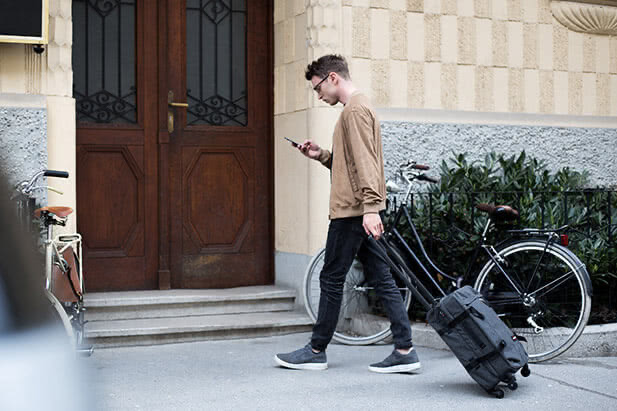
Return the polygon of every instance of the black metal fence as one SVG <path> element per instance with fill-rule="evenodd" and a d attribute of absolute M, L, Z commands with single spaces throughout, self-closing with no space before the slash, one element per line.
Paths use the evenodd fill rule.
<path fill-rule="evenodd" d="M 617 191 L 600 189 L 593 190 L 550 192 L 522 191 L 506 192 L 434 192 L 412 193 L 407 205 L 428 253 L 441 268 L 455 274 L 462 275 L 470 262 L 470 256 L 486 224 L 487 215 L 474 207 L 477 203 L 506 204 L 518 209 L 520 215 L 518 221 L 513 222 L 513 227 L 556 228 L 567 225 L 567 230 L 570 240 L 569 248 L 586 264 L 594 286 L 593 322 L 617 322 Z M 388 215 L 402 204 L 399 198 L 389 198 Z M 495 230 L 490 233 L 497 238 L 505 235 L 503 231 Z"/>
<path fill-rule="evenodd" d="M 517 209 L 521 215 L 515 225 L 524 225 L 535 228 L 556 228 L 567 224 L 570 232 L 589 237 L 603 234 L 607 242 L 613 246 L 617 246 L 617 191 L 596 189 L 594 190 L 554 192 L 533 192 L 529 191 L 503 192 L 489 192 L 451 193 L 435 192 L 412 193 L 408 205 L 412 218 L 421 218 L 424 223 L 428 224 L 429 242 L 436 237 L 443 238 L 444 231 L 439 229 L 442 224 L 454 225 L 453 229 L 471 236 L 482 231 L 486 222 L 486 215 L 475 208 L 477 203 L 507 204 Z M 400 198 L 390 197 L 387 210 L 392 213 L 401 203 Z"/>

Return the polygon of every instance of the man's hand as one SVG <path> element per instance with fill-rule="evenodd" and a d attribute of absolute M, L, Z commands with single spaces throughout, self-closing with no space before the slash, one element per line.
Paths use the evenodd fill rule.
<path fill-rule="evenodd" d="M 320 146 L 310 140 L 306 140 L 298 146 L 298 150 L 307 157 L 313 159 L 317 160 L 321 154 L 321 150 Z"/>
<path fill-rule="evenodd" d="M 368 235 L 372 235 L 377 240 L 379 240 L 384 230 L 384 228 L 380 217 L 378 213 L 368 213 L 363 215 L 363 227 Z"/>

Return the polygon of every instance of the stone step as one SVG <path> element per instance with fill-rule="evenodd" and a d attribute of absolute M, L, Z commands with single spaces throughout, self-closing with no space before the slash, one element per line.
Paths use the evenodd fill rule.
<path fill-rule="evenodd" d="M 150 345 L 209 340 L 261 337 L 309 331 L 312 326 L 310 318 L 303 312 L 284 312 L 250 313 L 227 315 L 217 315 L 195 316 L 172 318 L 157 318 L 103 321 L 88 322 L 85 327 L 87 340 L 97 348 L 125 346 Z"/>
<path fill-rule="evenodd" d="M 275 286 L 253 286 L 225 289 L 202 289 L 198 290 L 186 289 L 141 291 L 90 293 L 85 294 L 86 320 L 91 322 L 102 321 L 195 316 L 249 313 L 289 311 L 294 309 L 295 291 Z"/>

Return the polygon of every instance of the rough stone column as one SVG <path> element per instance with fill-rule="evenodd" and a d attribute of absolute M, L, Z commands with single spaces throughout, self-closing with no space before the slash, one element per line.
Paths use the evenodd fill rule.
<path fill-rule="evenodd" d="M 311 257 L 325 244 L 328 224 L 328 208 L 330 181 L 328 170 L 317 162 L 304 157 L 282 138 L 288 137 L 300 142 L 309 139 L 330 150 L 332 142 L 331 135 L 341 108 L 333 108 L 317 100 L 313 91 L 303 75 L 307 64 L 325 54 L 332 53 L 347 55 L 343 49 L 342 14 L 342 0 L 275 0 L 274 6 L 275 42 L 274 70 L 275 76 L 275 132 L 275 248 L 276 284 L 298 290 L 297 304 L 301 306 L 303 274 Z"/>
<path fill-rule="evenodd" d="M 342 36 L 341 24 L 342 18 L 342 5 L 341 0 L 307 0 L 307 55 L 309 62 L 325 54 L 332 53 L 341 54 Z"/>
<path fill-rule="evenodd" d="M 307 64 L 328 53 L 344 54 L 342 48 L 343 42 L 342 19 L 342 0 L 308 0 L 307 11 Z M 325 244 L 327 232 L 329 195 L 330 187 L 329 175 L 318 163 L 309 166 L 308 192 L 309 204 L 308 213 L 309 229 L 307 251 L 311 255 Z M 331 136 L 341 108 L 335 109 L 317 99 L 314 93 L 307 85 L 305 89 L 310 94 L 307 124 L 308 136 L 323 147 L 330 149 L 332 142 Z"/>

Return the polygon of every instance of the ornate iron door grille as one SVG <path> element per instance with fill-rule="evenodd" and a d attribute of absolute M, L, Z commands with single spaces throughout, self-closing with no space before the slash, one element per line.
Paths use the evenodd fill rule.
<path fill-rule="evenodd" d="M 73 41 L 72 54 L 74 81 L 73 91 L 76 102 L 76 117 L 78 122 L 137 124 L 137 116 L 135 74 L 135 0 L 72 0 L 73 28 Z"/>
<path fill-rule="evenodd" d="M 247 126 L 246 57 L 246 0 L 187 0 L 186 18 L 187 42 L 187 101 L 189 105 L 187 113 L 187 125 L 242 126 Z"/>

